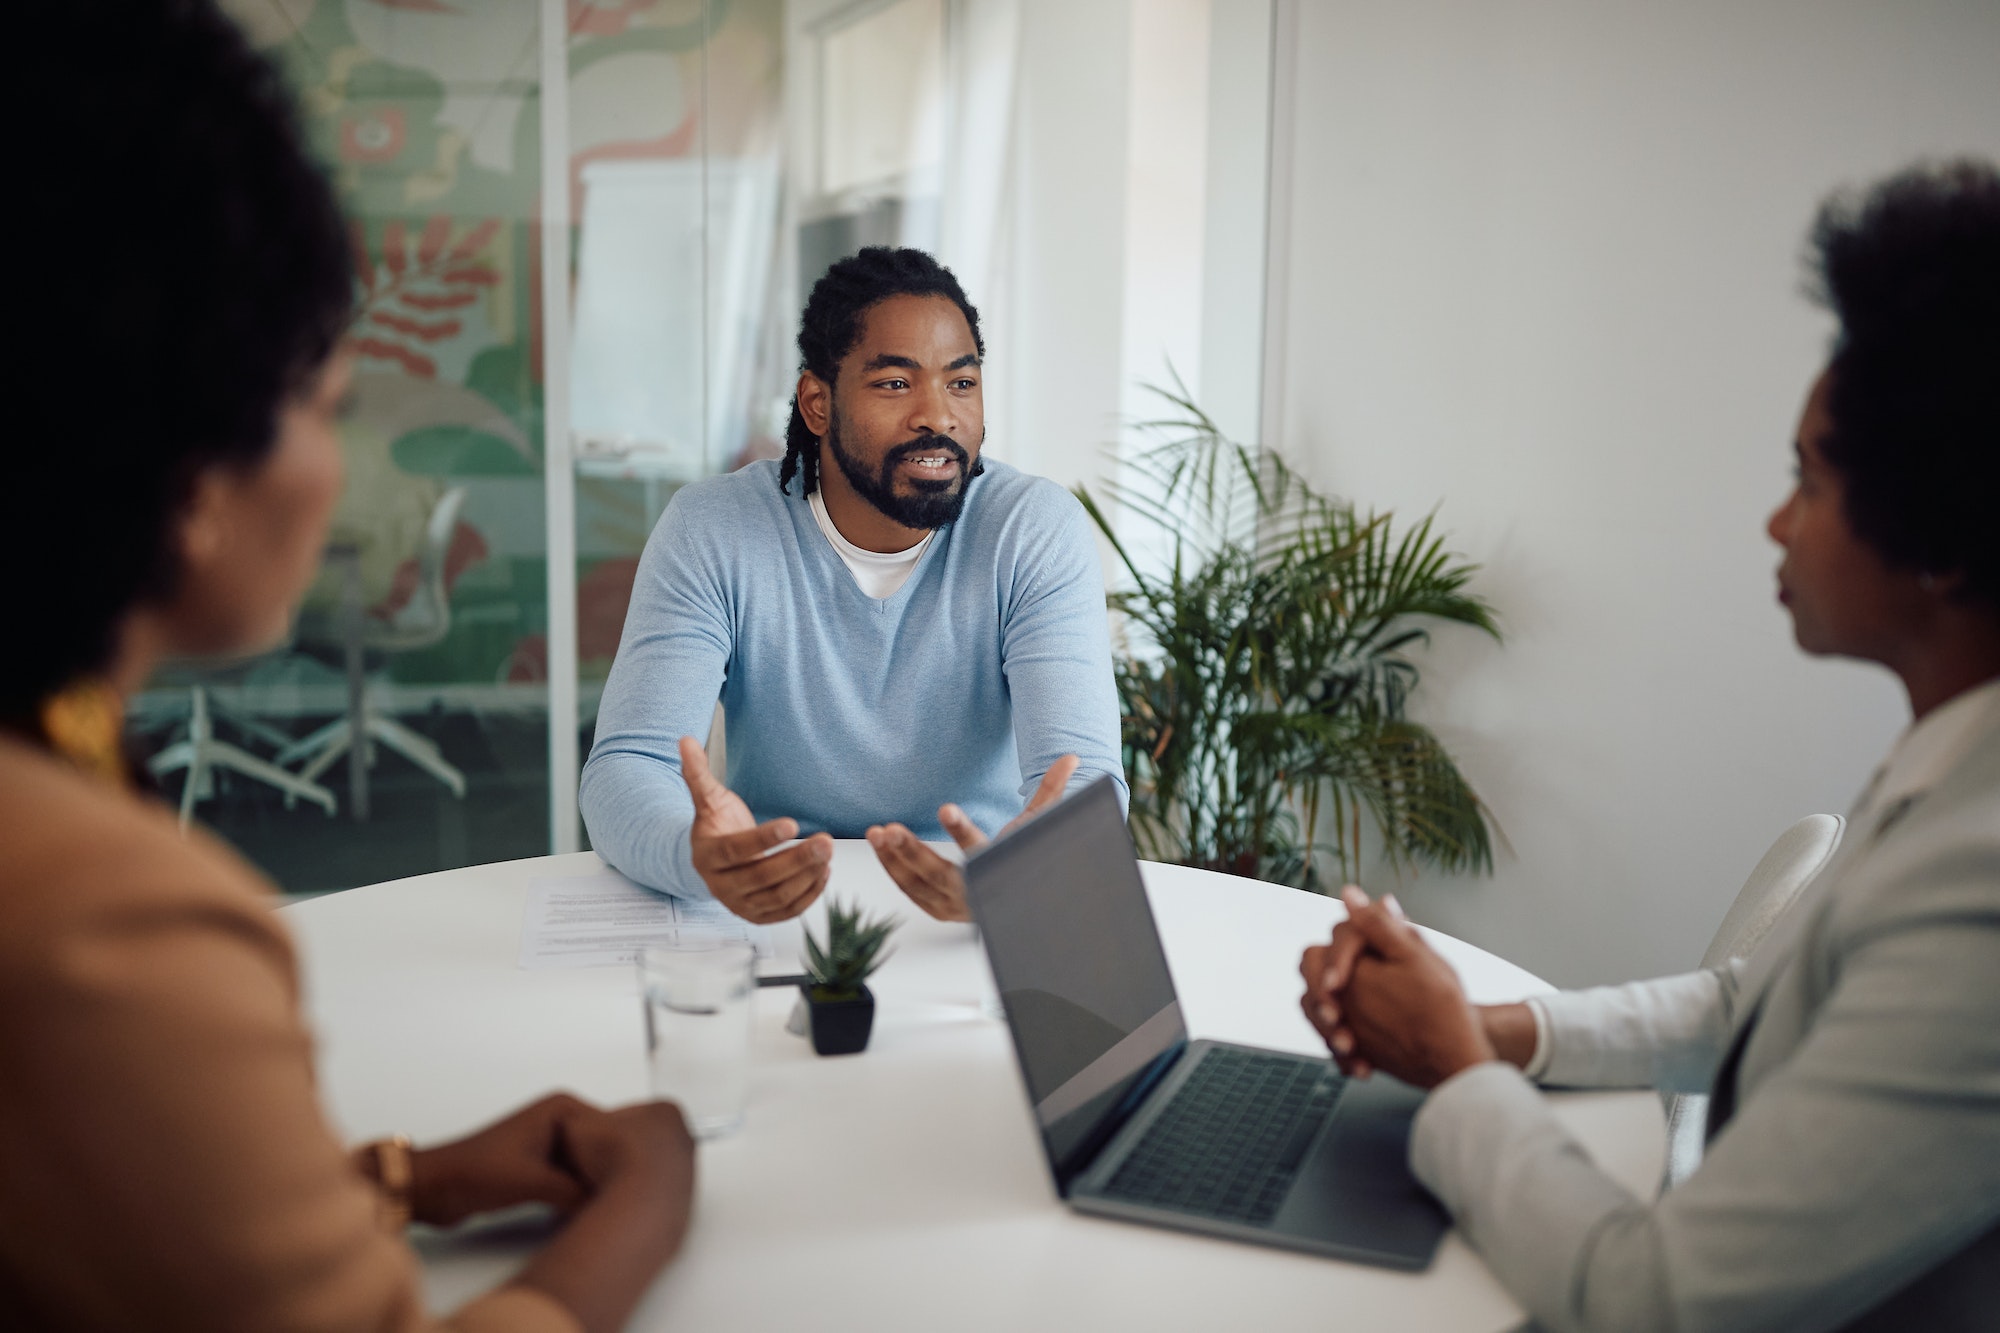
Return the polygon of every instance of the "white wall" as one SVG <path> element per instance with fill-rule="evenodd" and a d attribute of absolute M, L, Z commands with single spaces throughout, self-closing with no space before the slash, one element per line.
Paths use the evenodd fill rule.
<path fill-rule="evenodd" d="M 1208 22 L 1207 122 L 1201 266 L 1199 402 L 1229 438 L 1251 444 L 1259 440 L 1263 387 L 1267 211 L 1272 58 L 1272 0 L 1210 0 Z"/>
<path fill-rule="evenodd" d="M 1106 476 L 1125 421 L 1158 417 L 1165 405 L 1141 384 L 1169 384 L 1169 365 L 1227 429 L 1243 439 L 1255 438 L 1260 391 L 1271 0 L 1019 0 L 1015 109 L 1006 214 L 1005 279 L 983 298 L 998 311 L 996 356 L 988 362 L 988 418 L 994 455 L 1071 485 Z"/>
<path fill-rule="evenodd" d="M 1786 489 L 1790 432 L 1832 325 L 1798 295 L 1800 245 L 1817 200 L 1834 185 L 1867 181 L 1922 154 L 2000 151 L 2000 5 L 1987 0 L 1673 0 L 1407 0 L 1402 5 L 1306 0 L 1300 5 L 1283 375 L 1282 444 L 1330 488 L 1413 517 L 1436 505 L 1457 549 L 1487 565 L 1476 586 L 1498 606 L 1510 638 L 1503 648 L 1454 633 L 1429 655 L 1419 711 L 1452 743 L 1512 843 L 1493 879 L 1422 877 L 1401 891 L 1413 913 L 1567 985 L 1675 970 L 1695 962 L 1749 867 L 1786 823 L 1812 810 L 1843 811 L 1905 719 L 1901 692 L 1880 671 L 1801 657 L 1772 594 L 1776 554 L 1761 526 Z"/>
<path fill-rule="evenodd" d="M 1162 401 L 1144 385 L 1166 386 L 1177 371 L 1190 386 L 1201 385 L 1203 292 L 1208 141 L 1209 0 L 1145 0 L 1132 6 L 1128 88 L 1123 264 L 1125 279 L 1121 380 L 1123 413 L 1129 421 L 1159 416 Z"/>
<path fill-rule="evenodd" d="M 994 350 L 1005 395 L 987 400 L 990 445 L 995 456 L 1068 485 L 1095 479 L 1103 470 L 1101 449 L 1117 435 L 1124 289 L 1123 266 L 1131 0 L 1021 0 L 1013 167 L 1006 342 Z"/>

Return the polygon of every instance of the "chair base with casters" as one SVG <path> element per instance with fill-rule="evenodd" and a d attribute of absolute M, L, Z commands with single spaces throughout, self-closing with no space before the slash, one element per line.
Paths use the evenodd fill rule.
<path fill-rule="evenodd" d="M 303 763 L 298 776 L 312 781 L 360 744 L 352 774 L 354 817 L 362 820 L 368 817 L 365 775 L 372 767 L 377 742 L 403 755 L 463 799 L 466 789 L 465 774 L 445 759 L 438 745 L 390 717 L 367 707 L 364 674 L 371 660 L 378 669 L 390 655 L 431 646 L 445 639 L 451 623 L 446 564 L 466 491 L 463 486 L 448 489 L 430 510 L 417 560 L 416 581 L 406 602 L 381 622 L 362 613 L 356 546 L 338 543 L 328 554 L 341 553 L 349 563 L 347 590 L 341 614 L 333 619 L 309 609 L 299 620 L 298 634 L 307 651 L 337 653 L 349 676 L 349 714 L 286 746 L 276 758 L 280 765 Z"/>
<path fill-rule="evenodd" d="M 1834 855 L 1841 841 L 1846 821 L 1840 816 L 1817 814 L 1800 819 L 1780 836 L 1752 871 L 1700 963 L 1703 969 L 1723 966 L 1729 959 L 1748 956 Z M 1664 1185 L 1669 1188 L 1689 1176 L 1700 1163 L 1703 1153 L 1709 1097 L 1705 1094 L 1668 1094 L 1666 1098 L 1668 1134 Z"/>
<path fill-rule="evenodd" d="M 200 684 L 192 686 L 188 736 L 168 746 L 148 763 L 149 770 L 157 777 L 185 768 L 188 774 L 180 802 L 179 819 L 184 828 L 190 823 L 195 804 L 214 795 L 213 773 L 218 769 L 236 772 L 282 790 L 288 809 L 302 798 L 322 806 L 329 817 L 337 813 L 337 799 L 331 791 L 308 775 L 296 774 L 215 737 L 208 691 Z M 262 738 L 288 742 L 289 738 L 274 728 L 228 713 L 231 722 Z"/>
<path fill-rule="evenodd" d="M 363 711 L 363 765 L 372 767 L 375 742 L 399 753 L 443 783 L 460 800 L 465 796 L 466 782 L 463 772 L 446 760 L 437 744 L 392 718 L 370 710 Z M 354 746 L 353 726 L 348 718 L 340 718 L 294 742 L 277 756 L 278 764 L 289 764 L 311 755 L 311 761 L 298 771 L 298 777 L 311 784 Z"/>

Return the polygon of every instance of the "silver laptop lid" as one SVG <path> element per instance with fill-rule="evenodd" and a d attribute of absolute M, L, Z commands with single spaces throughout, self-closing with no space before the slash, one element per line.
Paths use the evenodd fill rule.
<path fill-rule="evenodd" d="M 1113 782 L 1106 777 L 971 857 L 966 868 L 969 903 L 991 962 L 1052 1172 L 1061 1194 L 1187 1040 L 1181 1012 Z"/>

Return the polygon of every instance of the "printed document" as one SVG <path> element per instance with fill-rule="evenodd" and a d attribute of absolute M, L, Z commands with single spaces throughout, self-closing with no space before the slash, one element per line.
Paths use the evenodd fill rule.
<path fill-rule="evenodd" d="M 594 874 L 530 880 L 521 938 L 519 966 L 524 969 L 580 968 L 633 964 L 642 945 L 698 939 L 741 939 L 752 943 L 760 971 L 768 971 L 775 951 L 770 929 L 748 923 L 713 901 L 685 901 L 650 891 L 606 866 Z"/>

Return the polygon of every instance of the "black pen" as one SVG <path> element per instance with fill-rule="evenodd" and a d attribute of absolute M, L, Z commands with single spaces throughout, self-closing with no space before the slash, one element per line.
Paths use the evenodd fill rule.
<path fill-rule="evenodd" d="M 811 984 L 813 980 L 811 976 L 802 974 L 759 976 L 756 981 L 758 988 L 789 986 L 797 986 Z"/>

